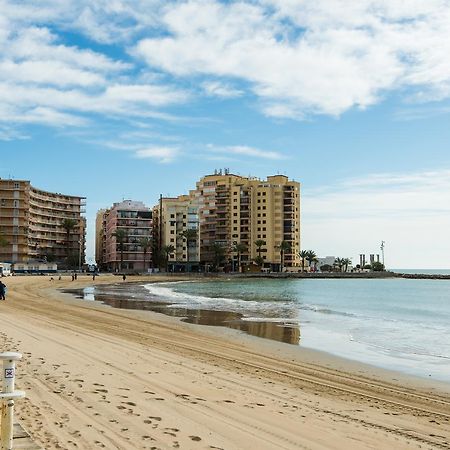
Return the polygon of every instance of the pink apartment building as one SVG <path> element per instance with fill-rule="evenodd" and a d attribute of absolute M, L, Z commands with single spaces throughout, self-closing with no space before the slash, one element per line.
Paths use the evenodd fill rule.
<path fill-rule="evenodd" d="M 112 208 L 99 211 L 97 219 L 97 248 L 100 249 L 96 259 L 100 268 L 115 271 L 124 270 L 145 271 L 151 266 L 152 210 L 141 202 L 128 200 L 113 204 Z"/>

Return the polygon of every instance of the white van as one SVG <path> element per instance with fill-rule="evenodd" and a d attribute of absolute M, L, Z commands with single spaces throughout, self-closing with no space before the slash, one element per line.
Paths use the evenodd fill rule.
<path fill-rule="evenodd" d="M 2 277 L 11 275 L 11 264 L 7 263 L 0 262 L 0 276 Z"/>

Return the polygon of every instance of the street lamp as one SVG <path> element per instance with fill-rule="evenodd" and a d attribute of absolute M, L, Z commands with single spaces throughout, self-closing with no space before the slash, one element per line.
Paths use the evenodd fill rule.
<path fill-rule="evenodd" d="M 79 241 L 79 265 L 78 263 L 79 269 L 80 274 L 81 272 L 81 261 L 82 247 L 83 241 L 81 238 Z"/>

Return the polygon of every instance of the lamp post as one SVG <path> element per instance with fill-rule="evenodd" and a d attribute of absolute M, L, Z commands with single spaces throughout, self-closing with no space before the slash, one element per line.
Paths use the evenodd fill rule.
<path fill-rule="evenodd" d="M 83 241 L 81 238 L 79 241 L 79 257 L 78 266 L 80 267 L 78 267 L 80 274 L 81 272 L 81 261 L 82 247 Z"/>

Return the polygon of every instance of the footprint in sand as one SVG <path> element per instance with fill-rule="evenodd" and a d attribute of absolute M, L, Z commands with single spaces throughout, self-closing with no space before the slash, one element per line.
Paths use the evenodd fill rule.
<path fill-rule="evenodd" d="M 198 436 L 189 436 L 192 441 L 201 441 L 201 438 Z"/>

